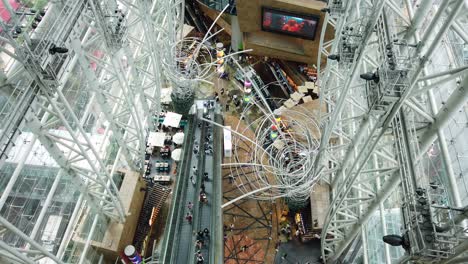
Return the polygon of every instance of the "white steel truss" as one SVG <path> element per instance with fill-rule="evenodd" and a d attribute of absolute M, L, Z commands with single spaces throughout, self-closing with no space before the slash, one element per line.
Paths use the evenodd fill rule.
<path fill-rule="evenodd" d="M 161 61 L 156 44 L 159 39 L 155 31 L 154 15 L 158 1 L 53 1 L 47 5 L 45 14 L 41 14 L 42 21 L 26 19 L 33 12 L 24 7 L 15 12 L 9 1 L 4 0 L 3 4 L 11 16 L 9 22 L 1 22 L 2 32 L 0 37 L 3 43 L 1 51 L 13 60 L 3 69 L 5 74 L 1 76 L 2 96 L 8 100 L 2 105 L 0 139 L 1 147 L 0 168 L 5 164 L 18 136 L 25 131 L 34 133 L 12 175 L 0 199 L 0 208 L 8 206 L 7 199 L 19 183 L 20 176 L 32 154 L 31 150 L 39 141 L 60 169 L 41 209 L 36 216 L 32 232 L 14 229 L 7 219 L 1 217 L 3 230 L 18 235 L 30 250 L 26 252 L 7 244 L 1 244 L 2 256 L 31 264 L 45 256 L 57 261 L 62 257 L 81 214 L 95 215 L 95 219 L 102 216 L 111 221 L 125 221 L 126 214 L 119 196 L 119 188 L 113 176 L 117 168 L 126 167 L 135 171 L 141 171 L 146 147 L 146 139 L 149 129 L 158 125 L 152 114 L 160 112 L 160 89 L 163 85 Z M 72 179 L 76 189 L 81 193 L 71 216 L 59 249 L 55 257 L 34 240 L 40 237 L 40 230 L 49 208 L 56 196 L 59 183 L 65 176 Z M 97 220 L 93 222 L 79 262 L 84 262 Z M 167 16 L 163 15 L 158 18 L 165 22 Z"/>
<path fill-rule="evenodd" d="M 411 1 L 377 1 L 330 1 L 322 31 L 318 61 L 322 102 L 327 108 L 327 112 L 321 114 L 322 137 L 319 155 L 316 161 L 316 173 L 331 184 L 333 195 L 322 233 L 322 253 L 327 262 L 333 263 L 339 260 L 358 235 L 363 235 L 366 242 L 365 232 L 360 232 L 377 209 L 381 211 L 381 223 L 386 222 L 383 213 L 385 201 L 392 207 L 401 202 L 403 228 L 402 233 L 407 235 L 411 245 L 408 255 L 413 259 L 428 261 L 438 261 L 455 257 L 458 245 L 463 245 L 463 229 L 455 222 L 444 224 L 451 225 L 450 231 L 434 230 L 444 222 L 438 214 L 452 215 L 456 213 L 448 209 L 444 210 L 434 209 L 442 201 L 434 197 L 445 197 L 444 206 L 462 207 L 453 174 L 450 170 L 450 157 L 444 150 L 444 179 L 429 176 L 423 165 L 429 148 L 437 138 L 443 151 L 445 140 L 442 129 L 467 102 L 466 77 L 452 92 L 443 107 L 437 108 L 430 90 L 438 86 L 423 82 L 438 77 L 438 85 L 463 76 L 466 65 L 457 65 L 453 70 L 442 72 L 433 71 L 429 74 L 428 67 L 433 64 L 434 55 L 444 49 L 449 30 L 463 38 L 466 34 L 458 25 L 465 17 L 467 7 L 464 1 L 420 1 L 415 12 Z M 421 195 L 432 203 L 430 218 L 432 222 L 429 229 L 412 220 L 421 216 L 420 207 L 414 207 Z M 325 30 L 335 29 L 335 37 L 333 41 L 324 42 Z M 393 192 L 401 185 L 402 199 L 395 198 Z M 437 195 L 429 188 L 438 180 Z M 386 244 L 386 262 L 390 261 L 389 250 Z M 434 239 L 421 239 L 424 235 L 432 235 Z M 328 57 L 327 67 L 319 64 Z M 445 235 L 444 243 L 439 239 Z"/>

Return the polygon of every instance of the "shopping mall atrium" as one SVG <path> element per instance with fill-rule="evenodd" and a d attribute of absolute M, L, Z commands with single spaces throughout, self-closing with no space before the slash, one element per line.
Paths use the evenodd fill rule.
<path fill-rule="evenodd" d="M 0 264 L 131 264 L 328 264 L 468 263 L 468 0 L 68 0 L 0 0 Z"/>

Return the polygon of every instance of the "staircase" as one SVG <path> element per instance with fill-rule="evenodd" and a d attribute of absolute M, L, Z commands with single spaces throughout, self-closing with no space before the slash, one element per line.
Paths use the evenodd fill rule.
<path fill-rule="evenodd" d="M 147 236 L 151 229 L 150 223 L 154 224 L 164 203 L 172 190 L 156 183 L 153 187 L 148 187 L 147 193 L 144 202 L 139 218 L 137 225 L 137 227 L 133 241 L 133 245 L 137 248 L 138 251 L 141 251 L 145 237 Z"/>
<path fill-rule="evenodd" d="M 313 239 L 313 235 L 318 232 L 313 230 L 313 225 L 312 216 L 311 205 L 309 202 L 306 207 L 302 209 L 300 213 L 302 222 L 305 230 L 305 232 L 302 237 L 305 241 Z"/>

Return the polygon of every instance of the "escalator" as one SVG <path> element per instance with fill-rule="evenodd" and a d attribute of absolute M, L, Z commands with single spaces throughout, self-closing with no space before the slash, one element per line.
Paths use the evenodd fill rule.
<path fill-rule="evenodd" d="M 208 29 L 208 27 L 202 18 L 202 14 L 201 12 L 194 1 L 186 1 L 185 6 L 185 23 L 195 27 L 198 31 L 202 33 L 206 33 Z"/>
<path fill-rule="evenodd" d="M 244 69 L 246 73 L 246 76 L 244 76 L 241 70 L 237 70 L 235 74 L 235 77 L 243 86 L 244 80 L 246 77 L 253 81 L 252 85 L 257 88 L 253 90 L 255 95 L 255 90 L 260 90 L 262 94 L 265 98 L 271 110 L 275 110 L 275 109 L 279 108 L 279 103 L 275 101 L 270 92 L 265 84 L 261 78 L 257 73 L 251 66 L 244 67 Z"/>
<path fill-rule="evenodd" d="M 274 62 L 269 63 L 265 63 L 277 81 L 279 86 L 280 86 L 285 96 L 285 98 L 289 98 L 290 94 L 294 93 L 294 90 L 289 83 L 285 74 L 281 68 L 279 64 L 273 61 Z"/>
<path fill-rule="evenodd" d="M 222 11 L 227 5 L 229 5 L 225 12 L 226 13 L 232 15 L 236 15 L 237 13 L 235 0 L 199 0 L 197 1 L 205 5 L 210 8 L 218 11 Z"/>

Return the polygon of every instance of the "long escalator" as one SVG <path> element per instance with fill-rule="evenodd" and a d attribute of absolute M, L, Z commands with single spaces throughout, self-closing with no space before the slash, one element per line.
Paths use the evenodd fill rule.
<path fill-rule="evenodd" d="M 204 259 L 204 263 L 210 263 L 211 234 L 202 238 L 198 237 L 197 232 L 206 228 L 211 232 L 214 225 L 212 224 L 215 206 L 213 202 L 215 199 L 213 192 L 214 169 L 213 154 L 214 130 L 212 125 L 202 119 L 205 118 L 213 121 L 214 117 L 214 113 L 213 108 L 206 112 L 199 110 L 193 120 L 192 129 L 188 135 L 192 136 L 190 143 L 185 146 L 184 160 L 182 162 L 175 193 L 173 197 L 171 212 L 168 218 L 168 226 L 166 229 L 165 239 L 160 256 L 161 263 L 195 263 L 198 249 Z M 199 249 L 196 245 L 196 240 L 204 240 L 203 246 Z M 200 199 L 202 189 L 206 195 L 206 202 Z M 189 223 L 187 219 L 187 214 L 192 215 L 192 219 Z M 190 201 L 193 205 L 192 210 L 189 210 L 188 205 Z M 206 177 L 204 173 L 208 173 Z"/>

